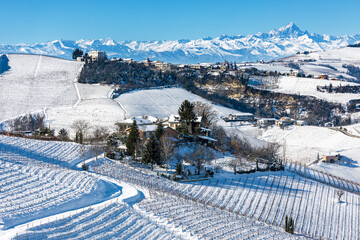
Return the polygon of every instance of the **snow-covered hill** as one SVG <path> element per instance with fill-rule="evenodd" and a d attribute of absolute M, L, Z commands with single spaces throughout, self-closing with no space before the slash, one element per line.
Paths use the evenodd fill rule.
<path fill-rule="evenodd" d="M 56 58 L 37 55 L 9 54 L 8 56 L 10 69 L 0 75 L 1 88 L 0 89 L 0 122 L 10 118 L 13 118 L 19 115 L 34 112 L 41 111 L 45 108 L 51 107 L 68 106 L 72 106 L 78 99 L 74 82 L 78 73 L 82 63 Z"/>
<path fill-rule="evenodd" d="M 169 116 L 172 114 L 177 114 L 179 108 L 182 102 L 186 100 L 193 102 L 199 101 L 209 103 L 207 104 L 212 104 L 211 102 L 204 99 L 181 88 L 177 88 L 164 88 L 144 90 L 133 91 L 121 95 L 117 98 L 115 100 L 119 103 L 125 108 L 127 117 L 140 116 L 145 115 L 143 114 L 154 116 L 158 118 L 164 118 Z M 249 114 L 247 113 L 243 113 L 232 109 L 217 105 L 213 104 L 214 109 L 215 109 L 220 117 L 228 116 L 230 114 Z"/>
<path fill-rule="evenodd" d="M 281 28 L 272 30 L 268 33 L 260 33 L 244 36 L 245 35 L 229 36 L 225 35 L 215 38 L 204 38 L 192 40 L 144 41 L 128 41 L 116 42 L 111 39 L 87 40 L 56 40 L 43 43 L 8 45 L 4 44 L 0 45 L 0 53 L 28 53 L 43 54 L 67 58 L 71 58 L 71 54 L 75 48 L 79 48 L 86 51 L 95 50 L 101 50 L 106 51 L 109 57 L 113 57 L 132 58 L 136 60 L 143 60 L 147 58 L 175 63 L 184 63 L 215 62 L 224 60 L 241 62 L 244 61 L 269 60 L 292 55 L 300 51 L 315 51 L 340 48 L 356 42 L 360 40 L 360 34 L 354 35 L 338 36 L 320 35 L 301 30 L 293 22 Z"/>

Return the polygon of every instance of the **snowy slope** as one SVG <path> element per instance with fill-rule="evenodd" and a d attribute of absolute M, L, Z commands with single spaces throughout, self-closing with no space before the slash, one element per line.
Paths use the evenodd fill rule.
<path fill-rule="evenodd" d="M 117 98 L 115 100 L 121 104 L 126 110 L 128 117 L 140 116 L 145 115 L 150 115 L 159 118 L 163 118 L 168 117 L 172 114 L 178 114 L 178 109 L 183 101 L 187 100 L 191 102 L 200 101 L 205 102 L 210 104 L 212 103 L 204 99 L 181 88 L 158 88 L 160 89 L 141 90 L 133 91 L 121 95 Z M 237 114 L 245 114 L 238 111 L 232 109 L 217 105 L 213 104 L 213 106 L 218 112 L 219 116 L 226 116 L 232 113 Z"/>
<path fill-rule="evenodd" d="M 0 45 L 0 53 L 28 53 L 45 54 L 70 58 L 74 49 L 79 48 L 86 51 L 95 50 L 101 50 L 106 51 L 109 57 L 115 57 L 132 58 L 136 60 L 143 60 L 148 57 L 154 60 L 161 60 L 176 63 L 216 62 L 225 60 L 242 62 L 243 61 L 269 60 L 292 55 L 300 51 L 316 51 L 328 49 L 334 49 L 347 46 L 360 40 L 360 35 L 334 36 L 314 34 L 299 29 L 293 22 L 283 27 L 273 30 L 268 33 L 260 33 L 243 36 L 244 35 L 231 36 L 223 35 L 216 38 L 204 38 L 192 40 L 144 41 L 130 41 L 116 42 L 111 39 L 87 40 L 80 40 L 76 41 L 68 40 L 57 40 L 44 43 L 9 45 Z"/>
<path fill-rule="evenodd" d="M 344 93 L 333 93 L 321 92 L 317 91 L 317 86 L 329 86 L 331 83 L 333 87 L 340 86 L 346 86 L 348 85 L 353 86 L 357 86 L 360 84 L 355 83 L 340 81 L 331 80 L 331 81 L 327 80 L 310 78 L 306 78 L 290 77 L 282 76 L 278 79 L 277 88 L 272 91 L 274 91 L 289 94 L 297 94 L 302 95 L 313 96 L 327 101 L 341 103 L 345 104 L 346 103 L 353 99 L 360 99 L 360 94 Z"/>
<path fill-rule="evenodd" d="M 322 155 L 336 152 L 345 157 L 346 163 L 341 165 L 329 164 L 318 164 L 313 167 L 341 177 L 350 180 L 360 183 L 360 138 L 350 137 L 338 131 L 323 127 L 307 126 L 292 126 L 283 130 L 278 127 L 273 127 L 264 132 L 261 139 L 271 142 L 276 142 L 285 146 L 286 159 L 291 162 L 307 164 L 314 162 L 319 154 L 320 158 Z"/>
<path fill-rule="evenodd" d="M 1 88 L 0 89 L 0 105 L 2 106 L 0 110 L 0 122 L 7 119 L 31 112 L 41 111 L 46 108 L 50 107 L 65 106 L 72 106 L 77 100 L 77 94 L 74 86 L 74 82 L 78 73 L 82 63 L 38 55 L 8 54 L 10 69 L 0 75 Z"/>
<path fill-rule="evenodd" d="M 76 146 L 72 143 L 64 143 L 30 140 L 21 139 L 12 137 L 0 136 L 0 177 L 1 181 L 0 188 L 0 237 L 2 234 L 1 230 L 5 230 L 11 227 L 36 219 L 44 217 L 96 203 L 103 200 L 116 193 L 119 195 L 119 187 L 111 183 L 99 179 L 83 172 L 72 170 L 63 166 L 71 165 L 79 161 L 78 155 L 76 151 Z"/>

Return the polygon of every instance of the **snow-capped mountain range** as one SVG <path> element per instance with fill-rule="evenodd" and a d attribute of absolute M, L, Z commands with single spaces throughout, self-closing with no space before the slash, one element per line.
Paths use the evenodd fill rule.
<path fill-rule="evenodd" d="M 25 53 L 42 54 L 66 58 L 70 58 L 74 49 L 79 48 L 85 51 L 96 50 L 100 50 L 105 51 L 110 58 L 114 57 L 131 58 L 139 61 L 148 58 L 152 60 L 160 60 L 168 62 L 177 63 L 219 62 L 224 60 L 240 62 L 246 61 L 269 60 L 283 57 L 295 54 L 299 51 L 315 51 L 333 49 L 343 47 L 360 41 L 360 34 L 340 36 L 320 35 L 301 30 L 292 22 L 287 25 L 278 29 L 274 29 L 268 33 L 260 33 L 246 36 L 242 35 L 232 36 L 222 35 L 216 38 L 203 38 L 195 40 L 191 40 L 143 41 L 128 41 L 116 42 L 112 39 L 86 40 L 56 40 L 43 43 L 10 45 L 0 44 L 0 53 Z"/>

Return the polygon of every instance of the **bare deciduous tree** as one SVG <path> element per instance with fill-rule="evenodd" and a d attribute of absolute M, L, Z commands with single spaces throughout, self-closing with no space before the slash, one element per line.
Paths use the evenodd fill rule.
<path fill-rule="evenodd" d="M 344 194 L 344 191 L 340 190 L 338 190 L 337 192 L 336 190 L 337 199 L 338 197 L 338 202 L 341 202 L 341 199 Z"/>
<path fill-rule="evenodd" d="M 198 176 L 199 175 L 201 170 L 202 165 L 206 162 L 208 162 L 214 158 L 214 155 L 210 148 L 208 148 L 202 145 L 195 145 L 193 149 L 184 156 L 184 160 L 186 156 L 186 158 L 192 165 L 196 167 L 197 171 Z"/>
<path fill-rule="evenodd" d="M 222 126 L 214 125 L 213 125 L 211 129 L 212 129 L 212 137 L 216 139 L 217 141 L 215 144 L 217 150 L 224 152 L 229 150 L 230 140 L 230 139 L 227 135 L 223 127 Z"/>
<path fill-rule="evenodd" d="M 241 139 L 237 137 L 233 137 L 231 140 L 231 147 L 233 150 L 237 158 L 242 159 L 240 158 L 244 158 L 252 162 L 255 162 L 257 172 L 259 169 L 259 163 L 261 163 L 265 164 L 269 167 L 273 164 L 275 163 L 281 165 L 281 164 L 277 155 L 278 153 L 279 145 L 277 144 L 269 143 L 268 142 L 266 146 L 260 147 L 255 147 L 250 144 L 244 140 Z"/>
<path fill-rule="evenodd" d="M 228 163 L 228 166 L 232 168 L 234 172 L 235 175 L 239 169 L 240 168 L 244 166 L 245 164 L 244 159 L 241 157 L 236 157 L 232 158 Z"/>
<path fill-rule="evenodd" d="M 71 127 L 76 131 L 74 132 L 80 132 L 85 137 L 87 133 L 90 128 L 90 126 L 88 122 L 82 119 L 81 119 L 74 121 Z"/>
<path fill-rule="evenodd" d="M 80 144 L 78 151 L 81 156 L 82 156 L 83 160 L 83 164 L 82 166 L 83 170 L 87 170 L 87 167 L 85 163 L 86 156 L 87 150 L 86 146 L 82 144 Z"/>
<path fill-rule="evenodd" d="M 92 147 L 92 151 L 94 152 L 96 160 L 98 159 L 98 156 L 101 150 L 101 147 L 106 145 L 104 143 L 108 135 L 108 132 L 106 128 L 104 127 L 98 126 L 93 130 L 91 138 Z"/>
<path fill-rule="evenodd" d="M 217 113 L 210 104 L 205 103 L 200 101 L 196 101 L 194 105 L 194 112 L 195 112 L 197 116 L 201 116 L 202 118 L 202 123 L 204 127 L 209 127 L 213 124 L 217 117 L 218 116 Z"/>
<path fill-rule="evenodd" d="M 175 145 L 172 140 L 171 138 L 164 136 L 160 138 L 160 144 L 161 154 L 163 161 L 166 166 L 166 173 L 168 170 L 168 163 L 171 158 L 174 154 Z"/>

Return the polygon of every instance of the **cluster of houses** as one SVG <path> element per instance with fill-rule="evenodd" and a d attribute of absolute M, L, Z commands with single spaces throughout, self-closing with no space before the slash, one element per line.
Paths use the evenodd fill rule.
<path fill-rule="evenodd" d="M 274 125 L 281 127 L 289 126 L 291 125 L 302 126 L 306 125 L 306 122 L 302 120 L 297 120 L 287 117 L 281 117 L 280 119 L 272 118 L 262 118 L 257 120 L 257 126 L 261 127 L 260 128 L 269 126 Z"/>
<path fill-rule="evenodd" d="M 154 135 L 156 130 L 159 122 L 163 125 L 164 129 L 164 136 L 171 138 L 175 142 L 180 141 L 181 135 L 178 129 L 181 124 L 180 117 L 179 115 L 171 115 L 168 117 L 163 119 L 159 119 L 151 116 L 145 115 L 145 116 L 129 118 L 124 120 L 121 122 L 117 123 L 118 129 L 128 135 L 130 133 L 131 127 L 135 120 L 138 127 L 139 135 L 141 140 L 145 140 L 149 138 L 153 133 Z M 210 137 L 211 130 L 203 127 L 201 123 L 202 117 L 198 117 L 193 123 L 193 128 L 198 128 L 200 133 L 196 135 L 197 140 L 203 144 L 210 144 L 217 141 L 216 139 Z"/>
<path fill-rule="evenodd" d="M 77 57 L 76 60 L 78 61 L 89 62 L 102 61 L 106 60 L 106 53 L 103 51 L 99 51 L 95 50 L 97 51 L 90 51 L 86 54 L 82 56 Z"/>
<path fill-rule="evenodd" d="M 287 126 L 291 125 L 302 126 L 306 125 L 306 122 L 302 120 L 297 120 L 287 117 L 281 117 L 280 119 L 272 118 L 263 118 L 257 119 L 259 118 L 254 118 L 253 114 L 249 113 L 244 113 L 242 114 L 231 114 L 228 116 L 222 119 L 226 122 L 249 122 L 256 123 L 257 126 L 261 128 L 268 127 L 274 125 L 281 127 Z"/>

